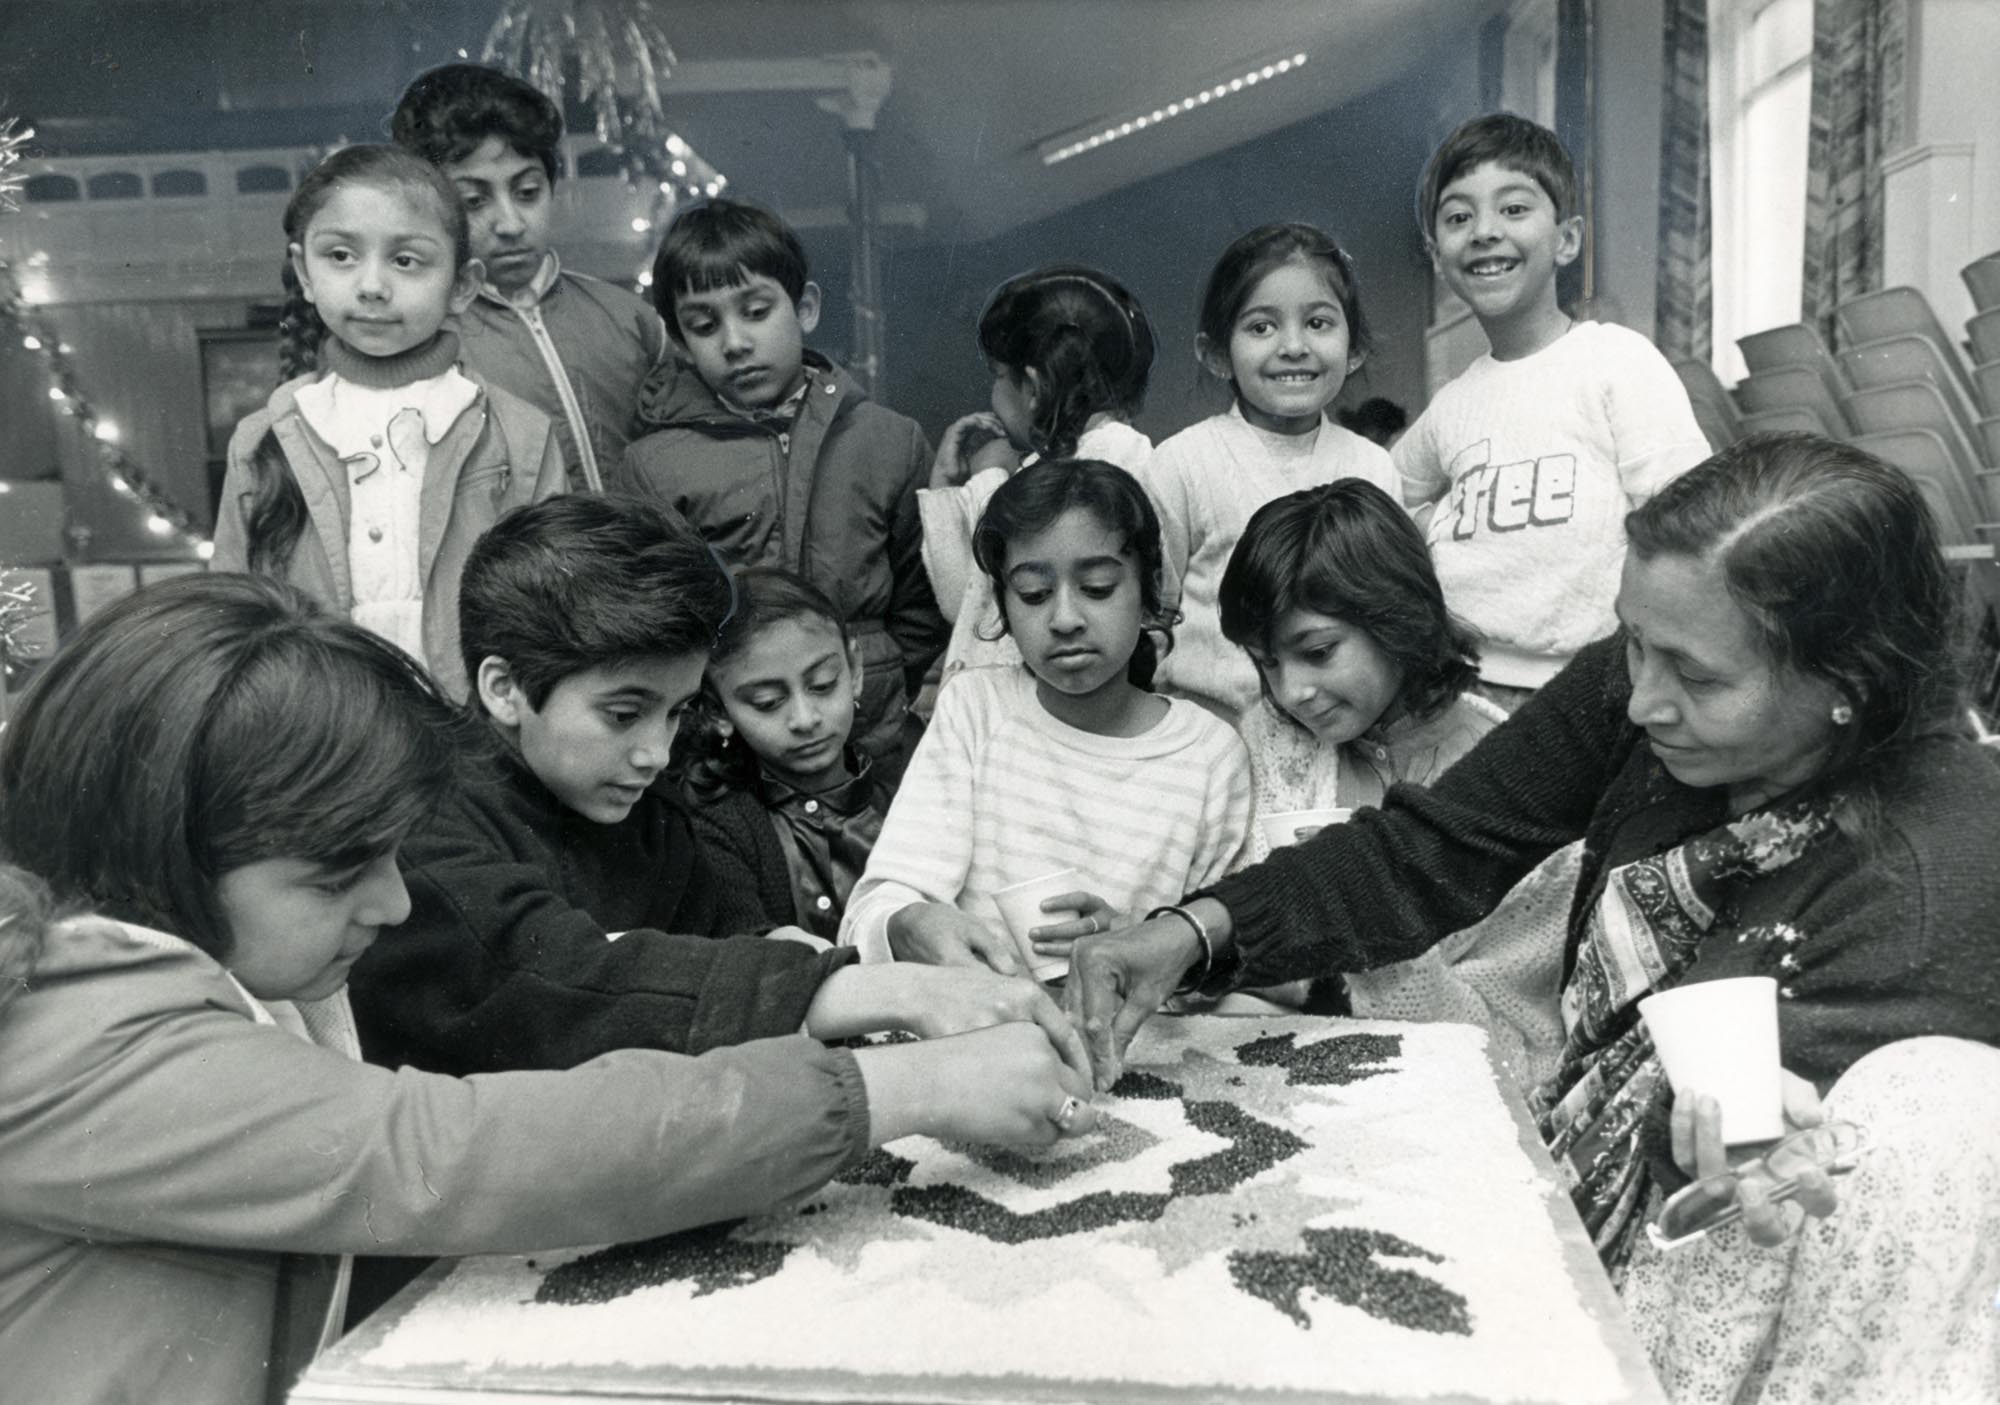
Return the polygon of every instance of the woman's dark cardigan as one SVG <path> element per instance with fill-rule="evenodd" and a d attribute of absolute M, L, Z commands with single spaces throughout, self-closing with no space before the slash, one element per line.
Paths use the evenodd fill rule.
<path fill-rule="evenodd" d="M 1588 646 L 1562 673 L 1431 787 L 1394 786 L 1383 803 L 1206 890 L 1230 909 L 1237 953 L 1209 984 L 1255 986 L 1402 961 L 1483 917 L 1515 882 L 1556 848 L 1583 837 L 1584 858 L 1565 960 L 1573 963 L 1584 916 L 1602 894 L 1608 869 L 1676 845 L 1728 819 L 1724 790 L 1688 788 L 1670 777 L 1626 714 L 1630 687 L 1622 634 Z M 1742 888 L 1720 926 L 1732 932 L 1796 932 L 1797 939 L 1711 940 L 1684 974 L 1691 981 L 1758 973 L 1779 977 L 1783 1063 L 1823 1089 L 1872 1048 L 1906 1037 L 1937 1033 L 2000 1044 L 2000 760 L 1968 739 L 1939 737 L 1915 742 L 1869 769 L 1878 802 L 1861 840 L 1838 834 L 1775 874 Z M 1837 780 L 1811 783 L 1800 795 L 1840 789 Z"/>

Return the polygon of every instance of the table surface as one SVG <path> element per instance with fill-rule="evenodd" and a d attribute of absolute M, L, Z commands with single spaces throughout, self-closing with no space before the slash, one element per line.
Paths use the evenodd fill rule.
<path fill-rule="evenodd" d="M 291 1405 L 506 1405 L 553 1405 L 565 1401 L 602 1405 L 608 1401 L 701 1401 L 711 1405 L 759 1405 L 776 1400 L 795 1402 L 803 1397 L 722 1388 L 599 1379 L 558 1380 L 450 1382 L 368 1365 L 366 1359 L 412 1316 L 435 1310 L 456 1261 L 438 1262 L 318 1360 L 290 1395 Z M 1667 1401 L 1638 1342 L 1522 1100 L 1502 1070 L 1493 1065 L 1494 1084 L 1510 1118 L 1520 1153 L 1533 1168 L 1536 1186 L 1577 1301 L 1615 1363 L 1621 1392 L 1615 1399 L 1633 1405 L 1667 1405 Z M 1490 1405 L 1488 1398 L 1454 1394 L 1410 1396 L 1342 1392 L 1336 1384 L 1303 1396 L 1275 1390 L 1255 1393 L 1277 1405 L 1293 1399 L 1342 1405 Z M 1213 1393 L 1161 1386 L 1109 1391 L 1094 1382 L 1089 1399 L 1128 1402 L 1193 1402 L 1211 1399 Z M 900 1405 L 934 1397 L 905 1389 L 874 1391 L 865 1388 L 827 1391 L 825 1401 L 893 1400 Z M 1310 1028 L 1322 1036 L 1358 1022 L 1335 1020 L 1276 1020 L 1265 1025 Z M 1019 1392 L 1021 1401 L 1038 1405 L 1075 1396 L 1030 1387 Z M 945 1390 L 934 1398 L 946 1405 L 963 1405 L 964 1397 Z M 1248 1025 L 1250 1020 L 1205 1018 L 1190 1023 Z M 1395 1028 L 1377 1021 L 1367 1029 Z"/>

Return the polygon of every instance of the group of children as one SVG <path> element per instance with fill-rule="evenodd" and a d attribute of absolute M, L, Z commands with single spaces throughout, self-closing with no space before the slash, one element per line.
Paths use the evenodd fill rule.
<path fill-rule="evenodd" d="M 1001 285 L 977 327 L 993 376 L 991 410 L 954 423 L 940 447 L 805 345 L 819 306 L 799 239 L 768 211 L 718 198 L 675 219 L 655 260 L 652 302 L 562 269 L 548 239 L 561 117 L 534 88 L 496 70 L 456 64 L 418 79 L 391 120 L 396 146 L 345 148 L 302 181 L 286 212 L 289 382 L 233 438 L 212 563 L 219 575 L 155 588 L 93 620 L 48 668 L 0 747 L 0 853 L 103 921 L 44 910 L 24 880 L 0 960 L 36 974 L 0 1021 L 0 1068 L 41 1067 L 79 1106 L 0 1097 L 0 1352 L 56 1379 L 87 1351 L 53 1309 L 59 1292 L 113 1311 L 129 1288 L 92 1262 L 137 1238 L 258 1254 L 201 1369 L 251 1378 L 255 1341 L 276 1339 L 273 1253 L 456 1253 L 641 1236 L 802 1194 L 881 1139 L 917 1129 L 970 1138 L 1045 1140 L 1089 1126 L 1087 1059 L 1046 992 L 1014 975 L 1262 856 L 1257 814 L 1372 804 L 1391 783 L 1434 779 L 1586 641 L 1610 632 L 1625 509 L 1708 452 L 1676 378 L 1640 336 L 1563 315 L 1554 282 L 1581 239 L 1568 160 L 1546 130 L 1505 115 L 1468 122 L 1431 159 L 1420 206 L 1439 276 L 1471 306 L 1493 345 L 1388 452 L 1328 416 L 1371 343 L 1353 266 L 1331 236 L 1301 223 L 1256 228 L 1223 251 L 1202 295 L 1196 355 L 1232 403 L 1155 448 L 1133 427 L 1156 351 L 1147 315 L 1119 281 L 1085 265 L 1048 266 Z M 994 895 L 1064 869 L 1079 876 L 1024 944 L 1007 931 Z M 345 1150 L 342 1195 L 267 1143 L 292 1123 Z M 99 1366 L 176 1386 L 173 1327 Z M 936 1038 L 849 1053 L 813 1043 L 894 1026 Z M 1368 984 L 1329 973 L 1318 1008 L 1367 1010 Z M 84 1139 L 113 1126 L 119 1151 L 78 1172 Z M 912 706 L 942 665 L 927 727 Z"/>

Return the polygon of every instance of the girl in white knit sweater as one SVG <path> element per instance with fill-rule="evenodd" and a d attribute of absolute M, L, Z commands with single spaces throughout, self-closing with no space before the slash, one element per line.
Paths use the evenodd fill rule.
<path fill-rule="evenodd" d="M 988 500 L 1016 468 L 1039 459 L 1084 458 L 1105 461 L 1137 474 L 1152 452 L 1151 442 L 1128 423 L 1141 407 L 1156 349 L 1150 323 L 1135 297 L 1109 275 L 1082 265 L 1058 264 L 1017 275 L 996 288 L 978 319 L 978 342 L 993 372 L 991 411 L 965 416 L 946 430 L 936 456 L 929 488 L 918 492 L 925 564 L 941 610 L 954 624 L 943 665 L 946 677 L 966 667 L 1020 664 L 1021 654 L 1000 623 L 992 586 L 972 558 L 972 533 Z"/>
<path fill-rule="evenodd" d="M 1034 958 L 1061 958 L 1075 939 L 1142 915 L 1222 876 L 1239 855 L 1251 812 L 1249 763 L 1235 732 L 1200 706 L 1149 692 L 1158 641 L 1171 645 L 1170 618 L 1161 605 L 1159 521 L 1136 479 L 1113 464 L 1059 459 L 1026 466 L 995 491 L 974 536 L 975 555 L 1000 600 L 1004 626 L 1020 648 L 1025 666 L 968 670 L 946 682 L 847 911 L 839 939 L 862 950 L 864 960 L 902 959 L 1020 971 Z M 1074 869 L 1079 887 L 1042 903 L 1050 921 L 1032 931 L 1032 953 L 1013 943 L 994 899 L 1006 887 Z"/>
<path fill-rule="evenodd" d="M 1141 476 L 1160 514 L 1166 562 L 1166 598 L 1182 611 L 1177 648 L 1158 678 L 1165 691 L 1201 702 L 1225 718 L 1234 718 L 1259 695 L 1255 669 L 1221 636 L 1216 595 L 1224 567 L 1249 517 L 1260 505 L 1282 494 L 1346 478 L 1361 478 L 1393 493 L 1397 483 L 1387 452 L 1329 419 L 1324 412 L 1369 351 L 1370 339 L 1350 260 L 1331 237 L 1307 224 L 1266 225 L 1238 238 L 1220 256 L 1204 289 L 1195 348 L 1204 369 L 1232 386 L 1234 405 L 1161 443 Z"/>

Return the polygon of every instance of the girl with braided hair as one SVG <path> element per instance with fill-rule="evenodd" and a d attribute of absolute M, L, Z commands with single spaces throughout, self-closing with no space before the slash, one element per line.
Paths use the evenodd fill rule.
<path fill-rule="evenodd" d="M 281 361 L 288 379 L 233 435 L 217 519 L 215 569 L 249 569 L 289 581 L 423 661 L 454 698 L 466 692 L 457 637 L 457 583 L 472 541 L 508 509 L 564 490 L 562 457 L 549 420 L 538 409 L 460 370 L 458 340 L 443 324 L 475 295 L 482 277 L 458 194 L 433 165 L 391 146 L 353 146 L 329 156 L 301 182 L 285 211 L 288 298 Z"/>
<path fill-rule="evenodd" d="M 995 289 L 978 321 L 978 341 L 993 373 L 991 410 L 964 417 L 947 429 L 933 467 L 931 486 L 917 495 L 924 529 L 924 560 L 941 609 L 954 622 L 944 666 L 947 677 L 969 667 L 1020 663 L 1019 650 L 1003 629 L 988 580 L 973 560 L 972 533 L 988 501 L 1016 468 L 1035 461 L 1073 457 L 1108 462 L 1137 474 L 1152 452 L 1151 443 L 1128 423 L 1141 407 L 1154 354 L 1154 336 L 1142 307 L 1122 285 L 1096 269 L 1060 263 L 1017 275 Z"/>

